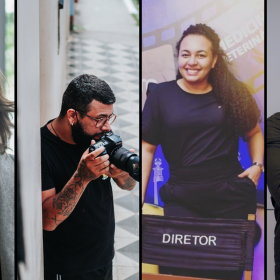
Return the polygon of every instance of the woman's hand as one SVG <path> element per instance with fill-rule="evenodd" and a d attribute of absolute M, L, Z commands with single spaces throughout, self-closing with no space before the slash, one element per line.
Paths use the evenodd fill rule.
<path fill-rule="evenodd" d="M 259 166 L 255 165 L 252 166 L 248 168 L 242 173 L 237 176 L 240 178 L 242 178 L 247 177 L 253 181 L 256 186 L 257 187 L 261 174 L 261 170 Z"/>

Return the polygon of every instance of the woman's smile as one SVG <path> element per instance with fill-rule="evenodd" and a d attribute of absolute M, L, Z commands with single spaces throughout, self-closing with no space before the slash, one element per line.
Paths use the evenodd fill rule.
<path fill-rule="evenodd" d="M 187 74 L 193 76 L 197 75 L 198 74 L 200 70 L 198 69 L 186 69 Z"/>
<path fill-rule="evenodd" d="M 182 76 L 186 83 L 197 84 L 197 85 L 208 84 L 208 76 L 211 70 L 215 65 L 217 57 L 213 55 L 212 48 L 212 43 L 205 36 L 199 35 L 187 35 L 181 43 L 179 52 L 178 61 L 179 70 Z"/>

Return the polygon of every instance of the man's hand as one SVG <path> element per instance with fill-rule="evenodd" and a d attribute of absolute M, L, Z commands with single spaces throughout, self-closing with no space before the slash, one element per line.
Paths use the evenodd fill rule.
<path fill-rule="evenodd" d="M 118 178 L 118 177 L 126 175 L 127 177 L 128 173 L 118 168 L 113 164 L 110 164 L 109 167 L 109 171 L 104 174 L 108 176 L 109 177 L 114 178 Z M 135 153 L 135 150 L 134 149 L 130 149 L 131 152 Z"/>
<path fill-rule="evenodd" d="M 104 150 L 104 147 L 101 147 L 96 150 L 90 153 L 89 154 L 89 149 L 86 150 L 82 156 L 75 174 L 75 177 L 80 177 L 84 179 L 85 181 L 89 182 L 98 178 L 103 174 L 107 174 L 105 173 L 109 171 L 109 155 L 106 154 L 106 155 L 98 157 Z M 92 140 L 92 145 L 94 142 L 94 140 Z"/>
<path fill-rule="evenodd" d="M 136 181 L 126 172 L 118 168 L 113 164 L 110 164 L 108 172 L 103 173 L 109 177 L 113 178 L 117 185 L 122 189 L 127 190 L 131 190 L 135 187 L 136 183 Z M 135 151 L 132 149 L 129 150 L 134 153 Z"/>
<path fill-rule="evenodd" d="M 128 173 L 118 168 L 113 164 L 110 164 L 109 166 L 109 170 L 105 173 L 103 173 L 109 177 L 113 178 L 117 178 L 126 174 L 128 174 Z"/>

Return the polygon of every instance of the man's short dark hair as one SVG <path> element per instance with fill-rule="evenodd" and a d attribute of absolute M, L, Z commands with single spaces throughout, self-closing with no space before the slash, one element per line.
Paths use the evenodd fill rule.
<path fill-rule="evenodd" d="M 14 112 L 14 102 L 10 101 L 5 97 L 4 92 L 4 88 L 5 78 L 1 71 L 0 69 L 0 154 L 6 153 L 5 152 L 8 147 L 8 141 L 12 134 L 10 129 L 14 127 L 14 126 L 11 120 L 10 115 L 10 114 Z"/>
<path fill-rule="evenodd" d="M 103 80 L 93 75 L 84 74 L 75 78 L 71 81 L 63 95 L 61 108 L 60 115 L 61 118 L 64 117 L 69 109 L 74 109 L 82 114 L 86 114 L 89 110 L 89 105 L 94 99 L 104 104 L 109 105 L 115 103 L 116 99 L 114 94 L 109 85 Z"/>

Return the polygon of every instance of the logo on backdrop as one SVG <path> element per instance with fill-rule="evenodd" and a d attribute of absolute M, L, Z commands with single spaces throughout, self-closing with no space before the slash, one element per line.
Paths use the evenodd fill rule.
<path fill-rule="evenodd" d="M 252 19 L 229 35 L 228 35 L 221 40 L 221 46 L 227 53 L 230 62 L 231 61 L 239 56 L 241 56 L 247 52 L 254 48 L 259 44 L 263 43 L 264 39 L 264 13 L 262 12 L 257 15 Z"/>

